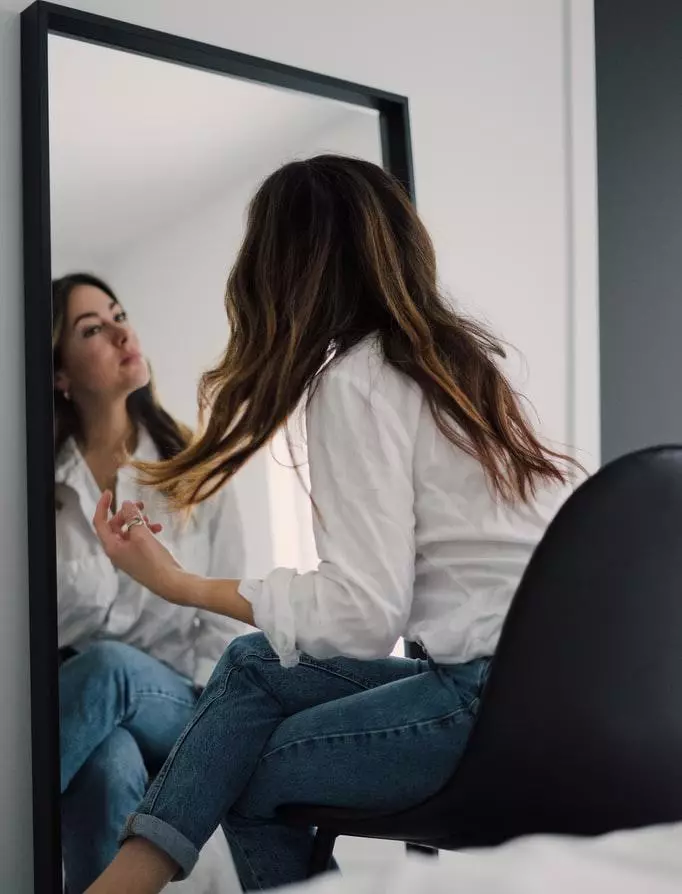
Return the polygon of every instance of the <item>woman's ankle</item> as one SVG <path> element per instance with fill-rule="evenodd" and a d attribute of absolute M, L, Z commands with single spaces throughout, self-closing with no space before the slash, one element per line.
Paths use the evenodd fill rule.
<path fill-rule="evenodd" d="M 106 870 L 84 894 L 159 894 L 178 872 L 179 867 L 175 861 L 155 845 L 143 838 L 134 837 L 127 840 L 122 846 L 118 854 Z"/>

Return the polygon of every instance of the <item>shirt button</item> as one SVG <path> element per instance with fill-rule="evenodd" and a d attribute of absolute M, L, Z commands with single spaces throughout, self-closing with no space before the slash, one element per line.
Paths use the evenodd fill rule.
<path fill-rule="evenodd" d="M 194 627 L 199 627 L 201 624 L 201 620 L 197 617 L 195 616 L 194 620 L 193 618 L 193 623 Z"/>

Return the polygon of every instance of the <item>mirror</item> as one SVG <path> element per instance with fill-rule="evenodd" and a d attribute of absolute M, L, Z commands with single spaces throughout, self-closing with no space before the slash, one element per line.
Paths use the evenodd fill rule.
<path fill-rule="evenodd" d="M 38 409 L 48 393 L 54 404 L 55 455 L 45 458 L 54 422 L 29 421 L 29 457 L 55 473 L 35 483 L 32 494 L 31 564 L 48 575 L 39 593 L 33 574 L 31 604 L 32 644 L 41 643 L 40 657 L 33 657 L 34 784 L 41 808 L 36 814 L 36 890 L 82 892 L 112 858 L 120 829 L 191 715 L 198 694 L 229 639 L 240 632 L 232 621 L 164 603 L 112 568 L 101 551 L 90 520 L 101 491 L 111 487 L 115 500 L 142 499 L 150 516 L 165 523 L 161 536 L 189 569 L 217 577 L 260 577 L 278 564 L 305 570 L 317 564 L 306 484 L 304 438 L 294 437 L 294 464 L 283 436 L 255 457 L 219 497 L 204 503 L 186 520 L 169 514 L 158 497 L 140 489 L 128 462 L 170 455 L 180 449 L 196 424 L 197 384 L 202 373 L 217 360 L 229 335 L 221 296 L 242 235 L 248 201 L 263 178 L 284 162 L 325 152 L 358 156 L 387 166 L 410 186 L 406 102 L 398 97 L 132 28 L 58 8 L 24 16 L 25 42 L 24 95 L 28 352 L 34 329 L 42 358 L 27 375 L 29 403 Z M 211 894 L 240 890 L 226 843 L 219 831 L 204 851 L 198 870 L 177 891 Z M 53 655 L 59 654 L 60 755 L 52 754 L 57 734 Z M 61 854 L 51 854 L 56 817 L 61 816 Z M 48 326 L 53 342 L 52 358 L 43 357 Z M 43 37 L 47 55 L 30 58 Z M 50 117 L 39 91 L 47 85 Z"/>

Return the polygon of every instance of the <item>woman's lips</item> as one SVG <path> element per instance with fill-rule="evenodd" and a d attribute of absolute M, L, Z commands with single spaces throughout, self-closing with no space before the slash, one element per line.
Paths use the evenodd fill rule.
<path fill-rule="evenodd" d="M 131 363 L 138 362 L 142 360 L 142 355 L 138 353 L 133 353 L 135 354 L 130 354 L 125 356 L 121 361 L 121 365 L 127 365 Z"/>

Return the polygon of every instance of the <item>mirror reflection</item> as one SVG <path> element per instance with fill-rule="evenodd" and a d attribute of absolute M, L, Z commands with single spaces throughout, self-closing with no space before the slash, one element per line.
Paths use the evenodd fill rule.
<path fill-rule="evenodd" d="M 246 204 L 263 178 L 283 162 L 328 151 L 382 163 L 378 113 L 331 101 L 195 70 L 53 35 L 49 39 L 56 504 L 60 669 L 63 866 L 68 894 L 83 892 L 114 857 L 120 831 L 191 716 L 199 694 L 230 639 L 248 628 L 226 617 L 163 602 L 111 565 L 96 536 L 91 520 L 102 491 L 112 490 L 115 506 L 128 499 L 144 505 L 144 513 L 164 526 L 160 536 L 185 568 L 202 576 L 226 578 L 260 577 L 276 565 L 308 569 L 317 565 L 307 488 L 304 448 L 294 437 L 294 465 L 283 436 L 253 458 L 228 486 L 185 516 L 169 513 L 158 493 L 138 485 L 131 462 L 173 457 L 187 444 L 196 425 L 196 387 L 201 374 L 227 343 L 225 316 L 219 298 L 242 237 Z M 202 894 L 239 890 L 225 840 L 219 831 L 203 852 L 197 871 L 177 889 Z"/>

